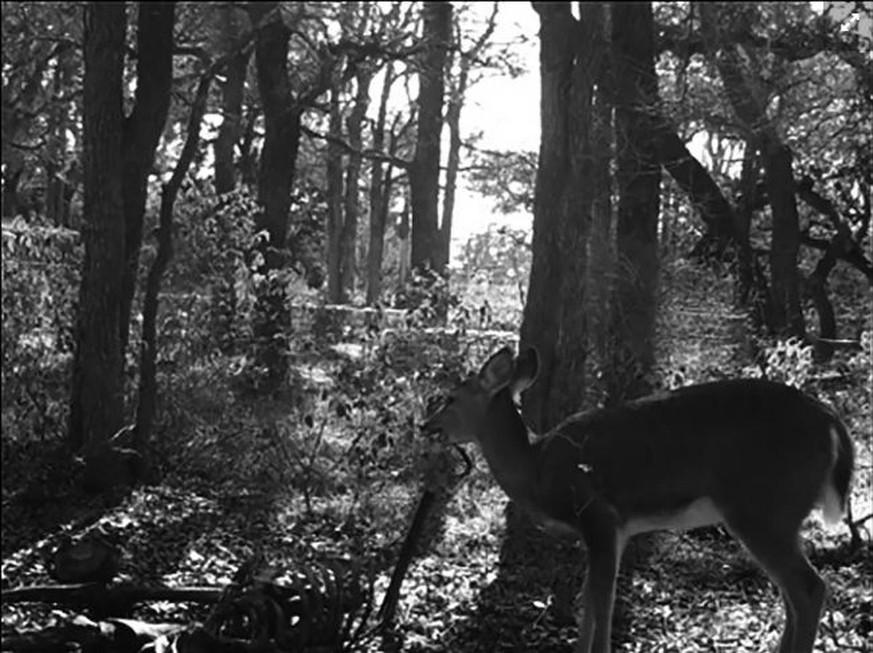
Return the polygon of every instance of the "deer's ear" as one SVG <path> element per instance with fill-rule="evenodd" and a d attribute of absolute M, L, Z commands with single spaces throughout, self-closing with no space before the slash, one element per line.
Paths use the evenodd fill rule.
<path fill-rule="evenodd" d="M 511 390 L 514 399 L 518 401 L 519 394 L 531 385 L 536 379 L 539 369 L 539 357 L 535 348 L 531 347 L 521 353 L 515 361 L 514 371 Z"/>
<path fill-rule="evenodd" d="M 495 394 L 512 382 L 514 369 L 514 356 L 512 350 L 508 347 L 504 347 L 489 358 L 479 372 L 479 379 L 484 389 L 491 395 Z"/>

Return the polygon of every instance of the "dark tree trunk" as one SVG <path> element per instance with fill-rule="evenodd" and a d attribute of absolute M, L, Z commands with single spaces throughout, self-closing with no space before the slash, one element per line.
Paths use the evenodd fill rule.
<path fill-rule="evenodd" d="M 376 160 L 372 161 L 369 201 L 369 244 L 368 248 L 366 304 L 372 306 L 378 303 L 380 297 L 385 228 L 390 197 L 390 186 L 391 166 L 384 170 L 382 162 Z M 373 150 L 381 153 L 384 147 L 387 112 L 387 105 L 390 95 L 390 90 L 394 80 L 393 65 L 389 62 L 385 69 L 377 117 L 373 130 Z"/>
<path fill-rule="evenodd" d="M 796 185 L 798 197 L 811 207 L 826 217 L 836 231 L 824 247 L 824 251 L 811 274 L 805 280 L 804 291 L 812 301 L 818 317 L 819 340 L 816 344 L 816 355 L 821 360 L 827 360 L 833 353 L 834 349 L 833 342 L 838 338 L 836 315 L 828 293 L 828 278 L 838 259 L 850 261 L 864 273 L 866 263 L 866 273 L 868 280 L 873 281 L 872 269 L 861 252 L 858 242 L 860 238 L 854 237 L 848 226 L 841 218 L 835 206 L 831 201 L 814 190 L 812 180 L 806 177 Z M 859 235 L 865 235 L 862 230 Z"/>
<path fill-rule="evenodd" d="M 266 372 L 258 382 L 258 390 L 266 395 L 278 390 L 285 379 L 287 364 L 284 327 L 288 317 L 284 284 L 268 272 L 281 268 L 287 258 L 285 254 L 291 195 L 301 132 L 302 106 L 296 100 L 289 81 L 287 64 L 290 29 L 285 23 L 276 3 L 268 3 L 257 10 L 270 15 L 265 24 L 260 25 L 255 48 L 258 84 L 264 112 L 265 131 L 260 163 L 258 183 L 258 197 L 263 209 L 256 227 L 268 233 L 268 241 L 262 245 L 264 264 L 262 271 L 267 273 L 266 280 L 257 290 L 257 301 L 254 334 L 258 342 L 257 353 L 258 366 Z"/>
<path fill-rule="evenodd" d="M 341 244 L 343 221 L 343 193 L 342 148 L 336 142 L 342 139 L 342 119 L 339 101 L 340 90 L 337 83 L 331 90 L 329 104 L 329 121 L 328 130 L 331 137 L 327 145 L 326 177 L 327 189 L 327 203 L 328 209 L 326 218 L 328 283 L 328 301 L 335 304 L 342 303 L 342 273 Z"/>
<path fill-rule="evenodd" d="M 420 61 L 418 109 L 418 129 L 415 155 L 409 170 L 412 211 L 412 240 L 411 263 L 413 267 L 428 266 L 443 272 L 439 266 L 439 241 L 438 214 L 440 155 L 440 140 L 444 94 L 444 70 L 450 38 L 452 8 L 450 2 L 424 2 L 423 13 L 423 36 L 425 51 Z"/>
<path fill-rule="evenodd" d="M 609 367 L 609 400 L 618 402 L 651 393 L 650 374 L 654 365 L 655 343 L 655 326 L 659 269 L 657 232 L 660 194 L 660 171 L 656 139 L 655 108 L 657 104 L 658 90 L 654 67 L 654 44 L 652 9 L 650 3 L 612 3 L 613 62 L 616 84 L 616 105 L 617 177 L 619 196 L 617 231 L 617 254 L 616 283 L 612 305 L 614 346 L 612 363 Z"/>
<path fill-rule="evenodd" d="M 581 58 L 597 88 L 590 101 L 583 104 L 590 130 L 588 154 L 590 161 L 588 191 L 591 196 L 591 223 L 588 247 L 587 289 L 586 308 L 592 355 L 589 359 L 586 371 L 583 404 L 587 406 L 598 406 L 607 390 L 602 385 L 600 372 L 611 362 L 609 349 L 610 311 L 615 250 L 612 198 L 613 181 L 610 169 L 613 138 L 612 111 L 613 94 L 609 55 L 610 39 L 607 32 L 606 7 L 600 3 L 579 3 L 582 52 Z"/>
<path fill-rule="evenodd" d="M 241 137 L 243 103 L 246 77 L 250 53 L 247 49 L 238 52 L 232 56 L 225 70 L 225 80 L 222 86 L 222 120 L 214 147 L 215 161 L 215 189 L 218 194 L 233 191 L 236 187 L 236 168 L 234 162 L 234 150 Z M 220 8 L 225 52 L 233 52 L 239 49 L 244 30 L 244 19 L 240 11 L 231 2 L 224 7 Z"/>
<path fill-rule="evenodd" d="M 141 471 L 148 474 L 152 468 L 149 444 L 153 422 L 156 414 L 157 396 L 157 320 L 159 305 L 159 292 L 163 277 L 172 256 L 173 211 L 177 195 L 199 145 L 199 134 L 212 77 L 212 71 L 205 72 L 199 83 L 191 110 L 186 140 L 171 178 L 162 190 L 157 241 L 158 246 L 156 256 L 148 273 L 143 304 L 143 331 L 140 355 L 140 374 L 139 401 L 137 409 L 135 440 L 136 449 L 142 456 Z"/>
<path fill-rule="evenodd" d="M 737 236 L 737 219 L 732 208 L 709 173 L 689 151 L 676 132 L 661 121 L 656 125 L 657 135 L 657 153 L 659 162 L 691 199 L 707 229 L 706 234 L 695 249 L 697 254 L 711 253 L 719 257 Z"/>
<path fill-rule="evenodd" d="M 790 150 L 773 135 L 765 137 L 762 149 L 766 184 L 771 210 L 773 223 L 770 259 L 772 305 L 775 331 L 780 334 L 801 337 L 805 334 L 804 320 L 800 304 L 800 287 L 797 266 L 800 242 L 799 219 L 796 204 Z"/>
<path fill-rule="evenodd" d="M 581 56 L 579 27 L 566 4 L 535 3 L 540 18 L 541 122 L 542 132 L 535 191 L 531 273 L 521 329 L 521 347 L 535 346 L 540 353 L 541 365 L 538 380 L 524 395 L 524 415 L 535 430 L 546 430 L 562 418 L 581 407 L 588 347 L 586 304 L 588 239 L 595 193 L 592 189 L 591 111 L 595 98 L 595 77 L 599 70 L 597 59 Z"/>
<path fill-rule="evenodd" d="M 535 346 L 541 355 L 538 381 L 525 392 L 523 407 L 526 421 L 538 432 L 546 431 L 569 414 L 581 409 L 586 396 L 586 372 L 589 365 L 589 268 L 589 240 L 595 215 L 600 236 L 609 237 L 609 187 L 594 187 L 608 169 L 603 150 L 597 150 L 608 137 L 597 120 L 610 113 L 604 93 L 602 5 L 580 5 L 584 21 L 576 22 L 567 3 L 534 3 L 540 21 L 541 139 L 535 190 L 531 273 L 521 328 L 521 347 Z M 556 598 L 553 608 L 559 619 L 570 617 L 573 594 L 580 582 L 576 551 L 553 540 L 535 542 L 545 561 L 541 574 L 551 574 L 551 589 Z M 507 519 L 507 541 L 501 556 L 510 559 L 527 548 L 524 543 L 541 539 L 526 520 L 517 519 L 518 511 L 513 504 Z M 599 259 L 593 265 L 607 265 L 607 261 Z"/>
<path fill-rule="evenodd" d="M 86 5 L 84 23 L 83 159 L 85 187 L 83 212 L 86 225 L 83 234 L 85 253 L 80 293 L 71 392 L 69 442 L 74 449 L 94 450 L 121 428 L 124 416 L 124 404 L 122 367 L 123 363 L 119 324 L 125 249 L 125 230 L 122 187 L 122 79 L 126 17 L 123 3 L 95 3 Z"/>
<path fill-rule="evenodd" d="M 258 228 L 268 230 L 270 247 L 277 251 L 285 248 L 291 194 L 301 131 L 301 108 L 295 103 L 289 81 L 287 66 L 289 29 L 283 22 L 280 15 L 276 14 L 259 32 L 255 49 L 258 83 L 264 111 L 265 133 L 260 165 L 258 195 L 264 209 Z M 279 260 L 274 256 L 267 256 L 267 267 L 274 268 Z"/>
<path fill-rule="evenodd" d="M 141 2 L 138 9 L 139 13 L 137 44 L 137 80 L 133 110 L 124 123 L 123 150 L 123 181 L 125 236 L 125 265 L 123 271 L 123 295 L 119 322 L 121 351 L 126 352 L 132 303 L 135 294 L 141 247 L 148 178 L 153 165 L 157 146 L 167 118 L 172 82 L 172 61 L 174 14 L 174 2 Z"/>

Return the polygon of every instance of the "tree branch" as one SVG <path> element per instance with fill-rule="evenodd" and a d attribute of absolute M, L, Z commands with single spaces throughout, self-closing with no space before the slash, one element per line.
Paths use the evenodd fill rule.
<path fill-rule="evenodd" d="M 370 160 L 388 163 L 400 168 L 407 169 L 411 166 L 411 162 L 401 158 L 370 149 L 356 149 L 343 139 L 327 134 L 319 132 L 304 125 L 305 126 L 301 126 L 301 131 L 308 136 L 331 143 L 338 146 L 349 154 L 361 156 Z"/>

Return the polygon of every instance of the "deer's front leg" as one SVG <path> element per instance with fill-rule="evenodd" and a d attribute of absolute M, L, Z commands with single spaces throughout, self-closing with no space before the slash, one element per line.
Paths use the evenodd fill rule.
<path fill-rule="evenodd" d="M 580 628 L 580 637 L 577 650 L 583 653 L 609 653 L 611 649 L 611 627 L 615 594 L 616 581 L 623 539 L 614 527 L 603 527 L 585 536 L 589 558 L 586 578 L 581 595 L 581 619 L 577 614 L 577 622 Z"/>

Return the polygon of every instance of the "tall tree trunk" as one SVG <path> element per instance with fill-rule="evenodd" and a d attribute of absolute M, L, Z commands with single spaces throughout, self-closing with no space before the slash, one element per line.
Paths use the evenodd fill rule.
<path fill-rule="evenodd" d="M 124 122 L 123 149 L 123 181 L 125 236 L 125 264 L 122 277 L 123 293 L 119 325 L 122 354 L 127 350 L 131 309 L 136 287 L 146 201 L 148 178 L 153 165 L 157 146 L 167 118 L 172 82 L 172 61 L 174 14 L 174 2 L 141 2 L 139 6 L 137 45 L 137 80 L 133 110 Z"/>
<path fill-rule="evenodd" d="M 355 248 L 357 237 L 358 218 L 360 210 L 359 203 L 359 183 L 362 158 L 359 153 L 362 148 L 362 125 L 369 103 L 369 90 L 374 72 L 359 65 L 356 75 L 357 90 L 352 110 L 346 122 L 349 144 L 354 151 L 350 154 L 346 172 L 346 180 L 343 225 L 340 238 L 340 263 L 341 267 L 340 294 L 341 303 L 348 303 L 353 295 L 354 288 L 356 261 Z"/>
<path fill-rule="evenodd" d="M 376 160 L 372 160 L 369 200 L 369 242 L 367 258 L 367 279 L 366 304 L 372 306 L 378 303 L 381 293 L 381 283 L 385 228 L 390 197 L 388 182 L 391 175 L 391 165 L 385 173 L 382 162 Z M 384 147 L 388 100 L 390 96 L 390 90 L 394 80 L 393 65 L 390 61 L 385 68 L 376 122 L 373 128 L 373 151 L 382 152 Z"/>
<path fill-rule="evenodd" d="M 594 121 L 604 109 L 601 52 L 596 41 L 597 17 L 592 15 L 600 6 L 583 5 L 579 8 L 587 20 L 584 24 L 573 18 L 569 3 L 534 3 L 540 21 L 541 139 L 535 190 L 531 273 L 521 328 L 521 347 L 535 346 L 541 355 L 538 379 L 523 395 L 525 420 L 538 432 L 548 430 L 569 414 L 583 408 L 589 352 L 589 240 L 594 215 L 607 222 L 598 226 L 608 230 L 608 207 L 602 204 L 606 190 L 595 188 L 594 180 L 604 173 L 602 154 L 595 150 L 604 134 Z M 578 588 L 580 573 L 575 563 L 578 553 L 552 539 L 536 543 L 548 563 L 542 566 L 542 574 L 551 574 L 551 589 L 555 594 L 554 610 L 559 619 L 571 617 L 572 595 Z M 516 551 L 525 551 L 525 542 L 539 537 L 526 520 L 518 520 L 514 504 L 507 520 L 507 541 L 501 556 L 511 559 Z"/>
<path fill-rule="evenodd" d="M 655 72 L 654 27 L 651 3 L 614 3 L 610 4 L 611 18 L 611 60 L 614 88 L 616 161 L 615 175 L 618 189 L 618 208 L 616 230 L 616 259 L 610 317 L 612 322 L 609 338 L 611 357 L 606 366 L 606 401 L 610 404 L 618 404 L 653 392 L 651 376 L 655 361 L 655 337 L 659 271 L 658 228 L 661 171 L 657 130 L 658 83 Z M 632 586 L 633 569 L 647 560 L 654 546 L 654 535 L 646 534 L 633 540 L 623 554 L 623 569 L 618 578 L 617 595 L 625 597 Z M 626 630 L 630 615 L 620 602 L 614 616 L 616 634 Z"/>
<path fill-rule="evenodd" d="M 230 59 L 225 70 L 225 80 L 222 86 L 222 120 L 214 146 L 215 164 L 215 189 L 218 194 L 233 191 L 236 187 L 236 168 L 234 162 L 234 150 L 241 137 L 243 102 L 246 76 L 250 54 L 250 50 L 239 51 Z M 226 53 L 238 50 L 244 34 L 244 17 L 241 11 L 230 2 L 219 9 L 222 33 L 223 48 Z"/>
<path fill-rule="evenodd" d="M 611 292 L 614 275 L 615 238 L 612 199 L 613 180 L 610 168 L 613 148 L 612 97 L 612 82 L 609 53 L 610 43 L 606 7 L 600 3 L 579 3 L 582 49 L 581 59 L 588 66 L 595 85 L 590 107 L 585 106 L 586 120 L 590 120 L 589 155 L 591 160 L 588 186 L 591 194 L 591 227 L 588 244 L 588 267 L 586 274 L 588 289 L 586 300 L 592 356 L 588 362 L 583 402 L 585 406 L 598 406 L 608 389 L 601 387 L 601 373 L 611 362 L 609 348 Z"/>
<path fill-rule="evenodd" d="M 338 80 L 330 91 L 329 108 L 329 121 L 328 130 L 331 137 L 327 145 L 326 177 L 327 191 L 327 205 L 328 209 L 326 218 L 328 283 L 328 301 L 335 304 L 342 303 L 342 272 L 341 243 L 343 224 L 343 194 L 342 149 L 336 142 L 342 139 L 342 119 L 339 101 L 340 90 Z"/>
<path fill-rule="evenodd" d="M 805 334 L 804 319 L 800 303 L 800 283 L 797 267 L 800 242 L 799 220 L 796 203 L 790 151 L 773 133 L 765 137 L 762 148 L 767 192 L 770 203 L 773 223 L 770 257 L 772 306 L 774 313 L 774 326 L 777 334 L 801 337 Z"/>
<path fill-rule="evenodd" d="M 287 61 L 290 30 L 284 23 L 280 14 L 276 12 L 266 25 L 262 26 L 258 35 L 255 50 L 258 84 L 264 111 L 265 132 L 260 164 L 258 193 L 259 199 L 264 209 L 258 228 L 267 230 L 269 236 L 269 246 L 275 251 L 284 249 L 287 235 L 288 215 L 300 137 L 302 110 L 295 102 L 288 76 Z M 275 268 L 278 262 L 275 253 L 267 253 L 267 268 Z M 272 9 L 276 3 L 269 3 Z"/>
<path fill-rule="evenodd" d="M 541 141 L 535 191 L 531 273 L 521 329 L 521 347 L 535 346 L 540 354 L 541 365 L 538 380 L 524 395 L 524 414 L 534 429 L 543 431 L 580 406 L 587 352 L 587 330 L 584 306 L 588 230 L 590 225 L 591 194 L 586 194 L 591 181 L 582 176 L 590 172 L 586 161 L 588 129 L 583 116 L 592 97 L 592 79 L 588 77 L 587 62 L 578 57 L 578 26 L 567 4 L 535 3 L 540 18 L 541 124 Z"/>
<path fill-rule="evenodd" d="M 284 381 L 287 370 L 286 348 L 283 327 L 288 317 L 285 287 L 279 280 L 268 273 L 281 267 L 285 251 L 292 189 L 301 132 L 302 104 L 297 102 L 289 82 L 287 64 L 289 38 L 292 32 L 285 23 L 276 3 L 267 3 L 256 10 L 265 16 L 269 13 L 266 24 L 260 24 L 255 50 L 258 85 L 264 111 L 265 132 L 260 164 L 258 184 L 258 197 L 263 209 L 257 227 L 268 232 L 268 242 L 263 244 L 265 282 L 257 291 L 258 295 L 254 331 L 258 342 L 257 355 L 259 367 L 267 371 L 258 390 L 268 394 L 278 389 Z"/>
<path fill-rule="evenodd" d="M 658 90 L 654 67 L 654 44 L 652 9 L 649 3 L 612 3 L 612 12 L 614 77 L 616 85 L 616 111 L 617 177 L 619 196 L 617 231 L 617 258 L 616 279 L 612 308 L 613 363 L 609 367 L 609 399 L 614 403 L 651 393 L 650 374 L 654 365 L 656 308 L 659 270 L 657 233 L 660 193 L 660 170 L 656 139 L 656 122 L 653 113 L 657 104 Z"/>
<path fill-rule="evenodd" d="M 123 288 L 121 273 L 125 258 L 125 232 L 122 185 L 122 80 L 126 19 L 124 3 L 92 3 L 86 5 L 84 23 L 83 157 L 85 187 L 83 212 L 87 227 L 83 232 L 85 254 L 79 300 L 76 342 L 72 376 L 69 441 L 73 449 L 93 450 L 121 428 L 124 416 L 123 363 L 119 324 Z"/>
<path fill-rule="evenodd" d="M 159 293 L 164 274 L 172 256 L 173 212 L 176 198 L 199 145 L 199 135 L 213 74 L 210 70 L 203 73 L 194 98 L 188 123 L 186 139 L 181 154 L 169 181 L 162 189 L 156 256 L 148 272 L 143 303 L 143 332 L 140 353 L 140 380 L 134 443 L 142 461 L 140 473 L 150 474 L 152 470 L 150 447 L 151 432 L 157 408 L 157 388 L 158 324 Z"/>
<path fill-rule="evenodd" d="M 444 70 L 450 38 L 452 8 L 450 3 L 429 1 L 423 5 L 423 30 L 424 52 L 420 61 L 418 111 L 419 116 L 415 155 L 409 170 L 412 211 L 412 238 L 411 261 L 412 267 L 428 266 L 441 272 L 438 253 L 439 247 L 438 210 L 440 159 L 440 140 L 444 94 Z"/>

